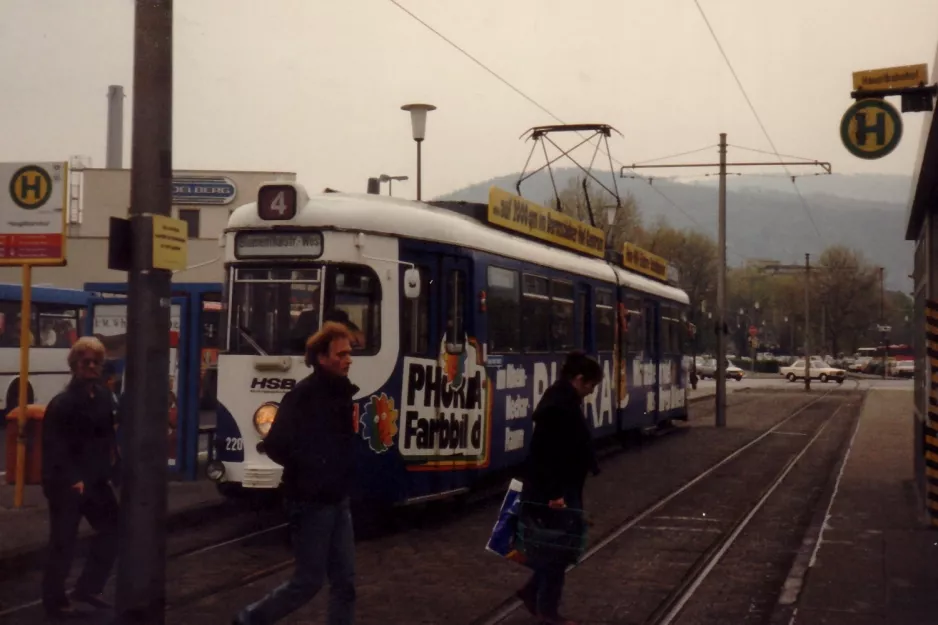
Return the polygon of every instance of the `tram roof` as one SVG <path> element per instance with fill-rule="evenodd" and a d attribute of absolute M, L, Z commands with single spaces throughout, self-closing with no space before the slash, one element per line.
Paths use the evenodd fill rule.
<path fill-rule="evenodd" d="M 615 283 L 614 271 L 619 277 L 619 283 L 630 288 L 685 304 L 690 303 L 687 294 L 679 288 L 658 282 L 619 267 L 614 267 L 602 259 L 588 257 L 524 238 L 493 227 L 451 209 L 421 202 L 371 194 L 328 193 L 311 196 L 306 204 L 298 209 L 295 218 L 289 221 L 266 221 L 259 218 L 255 203 L 245 204 L 234 210 L 229 217 L 227 230 L 252 230 L 297 227 L 380 234 L 455 245 Z"/>

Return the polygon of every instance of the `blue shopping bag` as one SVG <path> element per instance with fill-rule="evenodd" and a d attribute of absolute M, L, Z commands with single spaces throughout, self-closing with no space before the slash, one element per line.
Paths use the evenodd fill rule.
<path fill-rule="evenodd" d="M 518 524 L 518 514 L 521 502 L 520 497 L 523 483 L 516 479 L 512 479 L 502 504 L 495 524 L 485 549 L 509 560 L 523 564 L 525 560 L 524 556 L 515 548 L 515 543 Z"/>

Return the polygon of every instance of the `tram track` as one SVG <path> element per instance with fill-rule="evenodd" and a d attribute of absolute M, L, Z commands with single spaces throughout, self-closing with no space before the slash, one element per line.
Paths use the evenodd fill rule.
<path fill-rule="evenodd" d="M 754 504 L 745 506 L 730 526 L 720 531 L 718 537 L 705 548 L 688 568 L 680 580 L 647 615 L 629 615 L 645 625 L 669 625 L 675 622 L 684 607 L 734 542 L 798 463 L 822 434 L 843 405 L 843 403 L 809 432 L 802 433 L 807 440 L 784 464 L 771 481 L 760 489 L 760 495 Z M 764 432 L 721 459 L 679 487 L 621 523 L 585 552 L 578 563 L 569 568 L 568 572 L 587 567 L 590 560 L 604 552 L 609 546 L 626 537 L 630 531 L 644 529 L 640 524 L 679 502 L 682 496 L 690 493 L 712 476 L 771 438 L 773 434 L 792 434 L 784 429 L 831 395 L 835 390 L 830 390 L 796 409 L 789 415 Z M 471 621 L 469 625 L 496 625 L 505 623 L 523 604 L 512 595 L 490 612 Z M 671 514 L 669 518 L 689 518 Z M 617 557 L 628 557 L 631 553 L 623 553 Z"/>
<path fill-rule="evenodd" d="M 264 540 L 279 531 L 285 530 L 288 524 L 281 520 L 282 514 L 274 510 L 261 510 L 222 520 L 206 521 L 189 528 L 187 532 L 169 535 L 167 563 L 168 567 L 180 565 L 185 567 L 189 561 L 205 556 L 217 550 L 248 544 L 252 541 Z M 5 582 L 0 597 L 0 623 L 20 621 L 24 614 L 41 606 L 41 600 L 37 599 L 12 605 L 6 605 L 5 598 L 11 596 L 17 597 L 33 595 L 40 586 L 41 571 L 38 567 L 31 570 L 22 571 L 18 579 Z M 209 537 L 199 535 L 213 529 L 215 536 Z M 116 578 L 116 570 L 107 581 L 111 585 Z"/>

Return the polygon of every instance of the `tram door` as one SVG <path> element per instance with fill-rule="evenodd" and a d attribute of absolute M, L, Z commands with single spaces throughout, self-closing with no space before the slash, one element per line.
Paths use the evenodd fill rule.
<path fill-rule="evenodd" d="M 660 371 L 662 338 L 661 334 L 662 326 L 660 318 L 660 307 L 655 301 L 645 300 L 643 307 L 643 315 L 646 325 L 646 345 L 647 361 L 653 373 L 650 379 L 646 378 L 647 392 L 646 417 L 649 421 L 646 425 L 654 425 L 658 420 L 658 410 L 660 403 Z"/>
<path fill-rule="evenodd" d="M 439 361 L 444 374 L 454 388 L 462 387 L 463 391 L 452 395 L 450 407 L 444 404 L 450 393 L 442 393 L 440 414 L 458 416 L 466 411 L 457 406 L 460 396 L 465 399 L 468 382 L 466 378 L 468 359 L 476 357 L 468 338 L 474 336 L 469 305 L 472 278 L 470 259 L 454 256 L 441 256 L 439 265 L 440 269 L 439 326 L 440 330 Z M 436 454 L 436 465 L 434 490 L 439 493 L 446 493 L 468 486 L 472 475 L 466 467 L 474 459 L 472 423 L 468 423 L 466 432 L 460 432 L 458 440 L 452 440 L 453 427 L 448 437 L 449 444 L 441 445 L 441 437 L 437 437 L 435 448 Z"/>

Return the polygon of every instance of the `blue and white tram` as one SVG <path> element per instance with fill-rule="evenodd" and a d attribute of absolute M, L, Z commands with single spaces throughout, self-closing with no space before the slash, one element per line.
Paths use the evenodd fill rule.
<path fill-rule="evenodd" d="M 382 196 L 328 193 L 310 198 L 299 184 L 262 185 L 256 201 L 233 210 L 225 234 L 225 339 L 218 363 L 217 459 L 208 472 L 224 489 L 276 489 L 282 469 L 263 454 L 261 443 L 273 420 L 282 395 L 309 372 L 303 362 L 304 341 L 326 319 L 349 320 L 358 331 L 350 379 L 361 389 L 355 398 L 362 498 L 381 503 L 409 503 L 464 493 L 485 475 L 522 463 L 532 431 L 530 415 L 570 349 L 581 348 L 599 359 L 606 377 L 586 403 L 586 415 L 596 438 L 686 418 L 686 376 L 682 356 L 686 324 L 682 320 L 689 299 L 683 291 L 605 261 L 509 232 L 486 222 L 486 205 L 421 203 Z"/>

